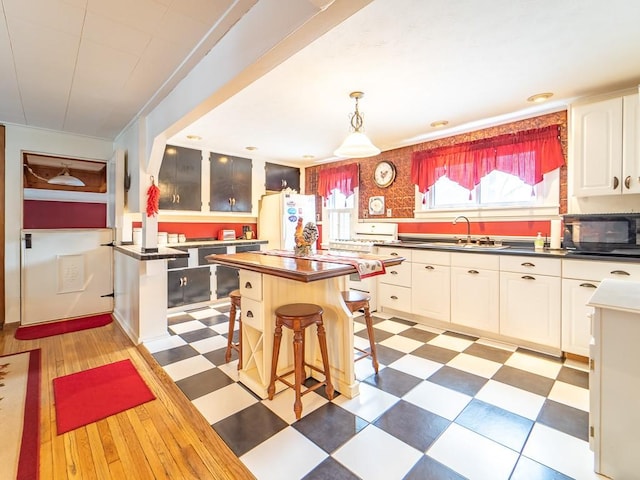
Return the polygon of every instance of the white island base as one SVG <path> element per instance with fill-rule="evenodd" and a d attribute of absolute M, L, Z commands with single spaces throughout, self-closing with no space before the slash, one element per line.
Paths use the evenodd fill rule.
<path fill-rule="evenodd" d="M 247 270 L 240 270 L 240 277 L 243 367 L 239 372 L 239 380 L 261 398 L 266 399 L 270 376 L 275 325 L 275 310 L 282 305 L 293 303 L 312 303 L 320 305 L 324 309 L 323 318 L 326 334 L 332 381 L 336 390 L 348 398 L 353 398 L 359 394 L 358 384 L 355 379 L 354 366 L 353 333 L 353 318 L 342 299 L 341 292 L 347 289 L 348 276 L 342 276 L 308 282 L 303 282 Z M 283 327 L 283 336 L 279 354 L 278 373 L 283 373 L 293 369 L 292 331 Z M 305 330 L 305 361 L 322 369 L 322 364 L 315 325 Z M 322 380 L 323 375 L 307 368 L 307 375 Z M 276 392 L 286 388 L 281 382 L 276 382 Z"/>

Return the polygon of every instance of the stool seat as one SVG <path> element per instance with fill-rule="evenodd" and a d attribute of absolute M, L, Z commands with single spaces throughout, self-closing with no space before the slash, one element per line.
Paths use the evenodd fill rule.
<path fill-rule="evenodd" d="M 241 308 L 241 294 L 239 288 L 228 293 L 231 304 L 229 315 L 229 324 L 227 346 L 225 356 L 225 362 L 228 363 L 231 358 L 231 351 L 235 349 L 238 353 L 238 369 L 242 369 L 242 323 L 239 317 L 238 319 L 239 325 L 239 340 L 237 343 L 233 342 L 233 337 L 237 310 Z"/>
<path fill-rule="evenodd" d="M 379 370 L 379 365 L 378 361 L 373 328 L 372 319 L 370 313 L 370 304 L 371 296 L 362 292 L 349 290 L 341 292 L 342 297 L 345 304 L 352 314 L 353 313 L 362 309 L 364 312 L 365 320 L 370 346 L 370 353 L 354 346 L 354 349 L 363 354 L 354 361 L 358 361 L 368 357 L 372 357 L 372 363 L 375 373 L 377 374 Z"/>
<path fill-rule="evenodd" d="M 294 303 L 278 307 L 275 312 L 276 320 L 272 358 L 270 383 L 267 391 L 269 400 L 273 399 L 275 392 L 275 382 L 280 381 L 295 391 L 294 411 L 297 419 L 301 418 L 302 408 L 301 396 L 325 385 L 325 390 L 329 400 L 333 399 L 334 389 L 331 379 L 326 338 L 323 322 L 323 309 L 319 305 L 307 303 Z M 293 330 L 294 369 L 277 376 L 277 367 L 282 334 L 282 326 Z M 323 363 L 323 370 L 316 367 L 306 362 L 304 358 L 305 328 L 315 324 L 317 328 L 317 335 Z M 305 380 L 304 367 L 308 367 L 321 373 L 325 376 L 325 380 L 308 388 L 303 392 L 301 387 Z M 294 384 L 290 383 L 285 377 L 289 375 L 294 372 Z"/>

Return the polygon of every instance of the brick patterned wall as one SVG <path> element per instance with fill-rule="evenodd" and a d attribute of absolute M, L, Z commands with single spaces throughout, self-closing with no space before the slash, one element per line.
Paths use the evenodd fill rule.
<path fill-rule="evenodd" d="M 355 162 L 359 164 L 360 174 L 360 189 L 359 196 L 360 218 L 375 218 L 368 215 L 368 199 L 372 196 L 385 196 L 385 207 L 392 210 L 392 217 L 400 219 L 413 218 L 415 185 L 411 182 L 411 156 L 413 152 L 443 146 L 447 146 L 490 137 L 557 124 L 561 126 L 561 142 L 565 159 L 567 159 L 567 111 L 563 111 L 545 115 L 440 139 L 384 152 L 375 157 L 357 160 L 350 159 L 328 164 L 305 168 L 306 194 L 317 194 L 317 182 L 319 171 L 330 166 L 345 165 Z M 383 160 L 391 161 L 395 166 L 397 171 L 396 179 L 390 187 L 384 188 L 377 187 L 373 180 L 373 172 L 377 163 Z M 560 173 L 560 214 L 567 212 L 567 168 L 565 164 Z M 321 213 L 321 199 L 317 199 L 317 211 Z"/>

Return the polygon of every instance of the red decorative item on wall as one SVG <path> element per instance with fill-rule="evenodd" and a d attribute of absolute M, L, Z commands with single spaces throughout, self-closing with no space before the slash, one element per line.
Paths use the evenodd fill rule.
<path fill-rule="evenodd" d="M 159 209 L 159 200 L 160 190 L 155 184 L 154 177 L 151 177 L 151 184 L 147 191 L 147 201 L 146 212 L 148 217 L 151 217 L 158 213 Z"/>

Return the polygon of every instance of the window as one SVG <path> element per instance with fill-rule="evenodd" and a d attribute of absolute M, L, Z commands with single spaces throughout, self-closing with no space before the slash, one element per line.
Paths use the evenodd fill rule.
<path fill-rule="evenodd" d="M 326 204 L 324 208 L 323 217 L 325 219 L 323 231 L 325 234 L 324 242 L 338 239 L 343 240 L 350 239 L 352 236 L 353 228 L 358 216 L 357 211 L 357 207 L 358 189 L 356 188 L 353 194 L 346 196 L 337 189 L 334 189 L 326 199 Z"/>
<path fill-rule="evenodd" d="M 559 201 L 559 168 L 565 163 L 559 138 L 559 125 L 547 127 L 414 152 L 412 158 L 412 180 L 417 187 L 416 212 L 444 210 L 470 210 L 518 208 L 527 209 L 544 207 L 547 211 L 541 214 L 556 214 Z M 555 213 L 548 210 L 555 207 Z"/>

